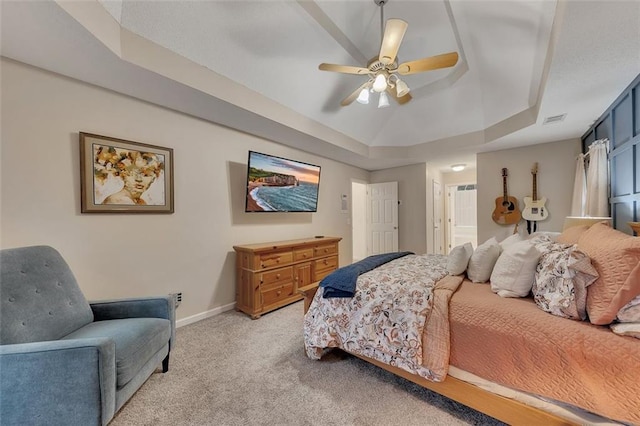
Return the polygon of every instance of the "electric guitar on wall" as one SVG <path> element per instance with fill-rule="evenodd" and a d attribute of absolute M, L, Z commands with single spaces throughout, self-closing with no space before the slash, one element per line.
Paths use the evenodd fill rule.
<path fill-rule="evenodd" d="M 512 196 L 508 196 L 507 189 L 507 180 L 508 172 L 507 168 L 502 168 L 503 186 L 503 197 L 497 197 L 495 201 L 496 206 L 491 217 L 497 224 L 504 225 L 509 225 L 516 224 L 521 220 L 522 216 L 518 206 L 518 202 L 516 198 Z"/>
<path fill-rule="evenodd" d="M 537 180 L 538 164 L 536 161 L 531 171 L 533 178 L 533 197 L 524 197 L 525 206 L 522 212 L 522 216 L 528 221 L 536 221 L 545 220 L 548 216 L 548 211 L 545 205 L 547 201 L 545 197 L 538 199 L 537 192 Z M 529 223 L 528 229 L 531 233 L 530 223 Z M 534 232 L 536 226 L 534 222 Z"/>

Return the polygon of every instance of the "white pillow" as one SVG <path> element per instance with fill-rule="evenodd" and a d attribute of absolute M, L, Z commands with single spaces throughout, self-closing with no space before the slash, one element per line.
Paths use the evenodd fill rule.
<path fill-rule="evenodd" d="M 494 267 L 490 277 L 492 291 L 503 297 L 524 297 L 528 295 L 532 288 L 535 278 L 536 268 L 541 254 L 530 241 L 525 240 L 510 245 L 499 257 Z"/>
<path fill-rule="evenodd" d="M 499 243 L 502 251 L 506 250 L 508 247 L 514 244 L 524 240 L 524 236 L 523 238 L 519 233 L 515 233 L 506 238 Z"/>
<path fill-rule="evenodd" d="M 501 248 L 494 236 L 476 248 L 469 261 L 467 269 L 467 274 L 470 281 L 483 283 L 489 280 L 494 266 L 500 254 Z"/>
<path fill-rule="evenodd" d="M 615 333 L 619 335 L 627 336 L 631 336 L 636 338 L 640 338 L 640 323 L 615 323 L 610 325 L 611 330 Z"/>
<path fill-rule="evenodd" d="M 468 242 L 464 244 L 454 247 L 449 254 L 447 264 L 447 270 L 450 275 L 459 275 L 464 273 L 467 268 L 470 259 L 473 253 L 473 248 L 472 243 Z"/>
<path fill-rule="evenodd" d="M 640 295 L 638 295 L 628 303 L 628 304 L 621 308 L 617 315 L 618 322 L 631 323 L 635 322 L 640 323 Z"/>

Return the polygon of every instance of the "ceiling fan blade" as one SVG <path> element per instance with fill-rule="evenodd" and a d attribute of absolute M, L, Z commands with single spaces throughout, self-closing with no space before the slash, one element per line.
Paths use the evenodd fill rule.
<path fill-rule="evenodd" d="M 350 105 L 353 101 L 357 99 L 361 91 L 366 88 L 371 84 L 371 79 L 363 84 L 359 87 L 353 92 L 351 94 L 341 101 L 341 106 L 346 106 Z"/>
<path fill-rule="evenodd" d="M 369 74 L 370 70 L 366 68 L 360 67 L 340 65 L 332 64 L 322 63 L 319 65 L 319 69 L 325 71 L 337 72 L 342 73 L 363 75 L 364 74 Z"/>
<path fill-rule="evenodd" d="M 403 63 L 398 66 L 397 72 L 402 75 L 407 75 L 443 68 L 454 66 L 458 60 L 458 52 L 450 52 L 450 53 L 438 55 L 413 61 Z"/>
<path fill-rule="evenodd" d="M 386 23 L 383 39 L 381 44 L 381 48 L 379 56 L 379 61 L 386 65 L 390 65 L 395 61 L 397 54 L 399 48 L 408 26 L 408 23 L 400 19 L 389 19 Z"/>
<path fill-rule="evenodd" d="M 408 93 L 400 97 L 398 97 L 395 88 L 387 88 L 387 92 L 399 105 L 403 105 L 410 101 L 412 97 L 410 93 Z"/>

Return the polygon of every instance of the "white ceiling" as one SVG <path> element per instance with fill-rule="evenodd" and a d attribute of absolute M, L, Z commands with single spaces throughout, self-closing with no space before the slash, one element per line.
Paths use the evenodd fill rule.
<path fill-rule="evenodd" d="M 378 110 L 376 104 L 340 106 L 340 101 L 366 81 L 367 77 L 318 71 L 319 62 L 361 66 L 378 54 L 381 36 L 380 8 L 372 0 L 152 1 L 115 0 L 1 2 L 1 52 L 4 56 L 149 101 L 310 152 L 371 170 L 425 161 L 442 170 L 454 163 L 475 164 L 475 153 L 486 151 L 580 137 L 640 71 L 640 1 L 582 1 L 388 0 L 383 17 L 407 20 L 409 26 L 399 51 L 399 62 L 455 51 L 461 56 L 456 67 L 403 77 L 411 88 L 412 102 Z M 545 117 L 567 113 L 565 121 L 542 126 Z"/>

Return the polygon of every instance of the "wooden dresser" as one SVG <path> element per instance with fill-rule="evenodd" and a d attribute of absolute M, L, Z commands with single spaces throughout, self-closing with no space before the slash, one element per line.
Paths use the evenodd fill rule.
<path fill-rule="evenodd" d="M 303 295 L 297 290 L 319 281 L 331 272 L 338 268 L 339 253 L 338 249 L 339 237 L 323 237 L 233 246 L 236 253 L 236 309 L 245 312 L 255 320 L 265 313 L 302 299 Z"/>

